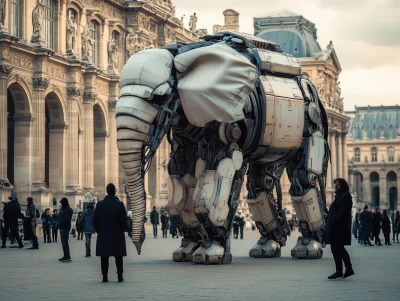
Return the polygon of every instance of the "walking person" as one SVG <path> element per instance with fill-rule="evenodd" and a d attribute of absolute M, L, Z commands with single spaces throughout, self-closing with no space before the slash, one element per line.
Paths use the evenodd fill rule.
<path fill-rule="evenodd" d="M 170 233 L 172 236 L 172 238 L 179 238 L 176 226 L 172 223 L 171 222 L 170 229 Z"/>
<path fill-rule="evenodd" d="M 233 233 L 234 239 L 238 239 L 239 231 L 239 215 L 236 213 L 234 217 L 233 224 Z"/>
<path fill-rule="evenodd" d="M 370 236 L 372 225 L 372 221 L 373 217 L 372 212 L 371 213 L 368 209 L 368 205 L 365 205 L 364 208 L 363 212 L 361 212 L 360 217 L 361 229 L 363 236 L 363 244 L 366 246 L 373 246 L 370 241 Z"/>
<path fill-rule="evenodd" d="M 161 229 L 163 234 L 163 238 L 167 238 L 167 233 L 169 226 L 169 219 L 167 215 L 166 216 L 166 211 L 164 211 L 161 217 L 161 221 L 162 227 Z"/>
<path fill-rule="evenodd" d="M 238 222 L 240 233 L 240 239 L 243 240 L 243 234 L 245 223 L 244 217 L 241 211 L 240 213 L 239 211 Z"/>
<path fill-rule="evenodd" d="M 156 206 L 153 206 L 153 209 L 151 213 L 150 214 L 150 220 L 153 227 L 153 232 L 154 238 L 157 238 L 157 234 L 159 222 L 159 212 L 158 214 Z"/>
<path fill-rule="evenodd" d="M 374 215 L 373 213 L 372 224 L 372 237 L 375 238 L 375 245 L 382 246 L 381 242 L 379 237 L 381 229 L 382 216 L 379 208 L 376 208 L 375 213 Z"/>
<path fill-rule="evenodd" d="M 355 215 L 353 227 L 353 234 L 356 240 L 357 238 L 358 240 L 359 243 L 360 241 L 360 235 L 358 230 L 359 226 L 359 216 L 361 212 L 361 209 L 358 209 Z"/>
<path fill-rule="evenodd" d="M 80 211 L 78 214 L 75 226 L 76 230 L 76 231 L 78 234 L 77 240 L 83 240 L 83 233 L 81 225 L 82 214 L 84 214 Z"/>
<path fill-rule="evenodd" d="M 393 244 L 390 243 L 390 239 L 391 225 L 387 210 L 385 210 L 387 209 L 383 210 L 382 225 L 382 231 L 384 235 L 385 241 L 385 245 L 389 246 Z"/>
<path fill-rule="evenodd" d="M 43 243 L 51 243 L 50 232 L 51 228 L 50 215 L 50 209 L 48 208 L 46 208 L 41 217 L 42 222 L 43 238 L 44 239 Z"/>
<path fill-rule="evenodd" d="M 28 196 L 27 201 L 27 205 L 26 218 L 29 222 L 30 226 L 30 236 L 32 240 L 32 247 L 31 247 L 27 249 L 32 250 L 39 249 L 38 239 L 36 233 L 36 228 L 37 224 L 36 222 L 36 218 L 39 218 L 39 212 L 36 208 L 35 204 L 33 202 L 33 198 Z"/>
<path fill-rule="evenodd" d="M 58 234 L 58 230 L 57 226 L 59 221 L 59 217 L 58 212 L 55 208 L 53 211 L 53 214 L 50 219 L 51 228 L 52 236 L 52 240 L 53 242 L 57 242 Z"/>
<path fill-rule="evenodd" d="M 127 218 L 127 229 L 128 235 L 131 239 L 132 237 L 132 211 L 128 211 Z"/>
<path fill-rule="evenodd" d="M 101 270 L 103 277 L 103 282 L 108 282 L 109 257 L 114 255 L 118 277 L 118 282 L 123 282 L 123 257 L 127 255 L 126 251 L 125 234 L 125 230 L 127 222 L 127 214 L 124 204 L 115 196 L 116 190 L 115 185 L 111 183 L 106 186 L 107 196 L 97 204 L 93 217 L 93 226 L 98 235 L 96 246 L 96 256 L 101 257 Z"/>
<path fill-rule="evenodd" d="M 4 205 L 3 219 L 5 225 L 3 229 L 3 232 L 1 248 L 6 248 L 7 233 L 10 231 L 11 235 L 17 240 L 18 244 L 18 248 L 23 248 L 24 246 L 20 237 L 18 229 L 18 219 L 20 218 L 25 219 L 21 211 L 21 207 L 19 203 L 16 198 L 9 197 L 10 202 L 5 204 Z"/>
<path fill-rule="evenodd" d="M 71 228 L 71 223 L 73 214 L 73 210 L 70 208 L 68 199 L 65 197 L 63 197 L 60 202 L 62 207 L 60 210 L 58 228 L 60 230 L 60 234 L 63 251 L 64 255 L 63 257 L 59 259 L 59 261 L 64 262 L 71 262 L 70 250 L 69 245 L 69 235 Z"/>
<path fill-rule="evenodd" d="M 81 230 L 85 235 L 85 245 L 86 253 L 85 257 L 91 257 L 91 242 L 92 234 L 96 232 L 93 226 L 93 222 L 94 206 L 92 203 L 89 203 L 86 209 L 82 215 L 82 217 L 80 223 Z"/>
<path fill-rule="evenodd" d="M 396 211 L 395 219 L 394 219 L 395 221 L 394 222 L 395 226 L 394 231 L 396 234 L 396 239 L 398 244 L 399 242 L 400 225 L 400 215 L 399 211 Z"/>
<path fill-rule="evenodd" d="M 347 182 L 343 178 L 334 179 L 335 193 L 335 197 L 329 209 L 324 237 L 325 244 L 331 244 L 331 250 L 335 262 L 336 272 L 329 276 L 328 279 L 332 280 L 341 277 L 346 278 L 354 274 L 349 254 L 345 248 L 346 245 L 351 245 L 351 225 L 352 217 L 351 213 L 352 207 L 352 197 L 349 192 L 349 187 Z M 346 269 L 343 275 L 343 262 Z"/>

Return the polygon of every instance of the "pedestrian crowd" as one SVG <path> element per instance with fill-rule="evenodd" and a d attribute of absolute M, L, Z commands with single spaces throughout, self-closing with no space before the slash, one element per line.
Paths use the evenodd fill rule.
<path fill-rule="evenodd" d="M 172 237 L 173 238 L 179 238 L 178 232 L 176 226 L 172 223 L 170 223 L 170 217 L 167 216 L 167 214 L 166 209 L 162 210 L 161 216 L 161 218 L 159 213 L 157 210 L 156 206 L 153 206 L 153 208 L 150 214 L 150 221 L 152 225 L 153 231 L 153 237 L 156 238 L 158 237 L 158 228 L 161 222 L 161 229 L 163 237 L 164 238 L 168 238 L 168 230 L 169 230 Z"/>
<path fill-rule="evenodd" d="M 118 277 L 118 282 L 123 282 L 123 258 L 126 254 L 125 231 L 131 237 L 131 229 L 132 221 L 130 212 L 127 214 L 124 204 L 116 197 L 116 188 L 111 182 L 106 188 L 107 196 L 94 207 L 93 203 L 88 204 L 84 212 L 79 212 L 74 229 L 72 227 L 73 209 L 70 207 L 68 199 L 64 197 L 60 200 L 61 207 L 59 212 L 55 209 L 52 216 L 48 207 L 41 215 L 34 203 L 32 197 L 27 197 L 27 206 L 26 215 L 23 214 L 17 198 L 9 197 L 9 202 L 3 202 L 4 207 L 3 218 L 4 226 L 1 224 L 1 248 L 6 248 L 7 237 L 12 241 L 16 240 L 20 249 L 24 247 L 19 230 L 19 220 L 22 220 L 24 231 L 24 240 L 32 240 L 32 246 L 28 250 L 39 250 L 39 245 L 38 238 L 36 235 L 36 230 L 39 220 L 42 224 L 43 243 L 52 243 L 57 242 L 59 230 L 62 245 L 63 255 L 59 260 L 61 262 L 72 262 L 69 244 L 69 237 L 75 229 L 78 234 L 78 240 L 83 240 L 83 233 L 85 236 L 85 257 L 91 257 L 91 238 L 94 233 L 98 234 L 96 245 L 96 256 L 101 257 L 101 272 L 103 276 L 103 282 L 108 282 L 108 278 L 109 256 L 115 257 Z"/>
<path fill-rule="evenodd" d="M 370 211 L 368 205 L 365 205 L 363 211 L 358 209 L 353 222 L 352 231 L 354 236 L 358 241 L 358 243 L 367 246 L 381 246 L 383 245 L 380 238 L 380 234 L 382 231 L 384 238 L 385 246 L 391 246 L 390 234 L 392 233 L 392 243 L 399 243 L 400 223 L 400 216 L 399 211 L 393 212 L 390 215 L 386 209 L 381 213 L 379 206 Z M 371 239 L 375 243 L 371 244 Z"/>

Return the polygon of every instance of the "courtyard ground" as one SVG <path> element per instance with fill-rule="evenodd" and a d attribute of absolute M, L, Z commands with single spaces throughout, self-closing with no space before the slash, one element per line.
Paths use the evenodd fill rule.
<path fill-rule="evenodd" d="M 138 256 L 133 245 L 127 239 L 128 256 L 124 258 L 125 283 L 118 283 L 114 262 L 110 257 L 109 283 L 101 283 L 100 261 L 97 257 L 84 258 L 84 242 L 71 238 L 70 242 L 72 259 L 72 263 L 61 263 L 57 260 L 62 256 L 61 243 L 44 244 L 40 242 L 40 251 L 12 248 L 0 249 L 0 301 L 39 300 L 43 301 L 96 300 L 142 300 L 157 301 L 182 300 L 186 301 L 203 300 L 272 300 L 400 300 L 400 287 L 399 283 L 400 269 L 400 245 L 376 247 L 362 247 L 354 239 L 352 246 L 348 248 L 356 275 L 347 279 L 328 281 L 327 276 L 334 272 L 334 265 L 329 246 L 326 250 L 322 260 L 295 260 L 290 257 L 290 250 L 295 245 L 297 234 L 292 235 L 282 253 L 282 257 L 273 259 L 254 259 L 248 257 L 248 251 L 258 239 L 256 231 L 245 232 L 245 240 L 234 240 L 232 244 L 233 263 L 229 265 L 217 266 L 194 265 L 190 263 L 173 263 L 170 255 L 179 245 L 181 239 L 153 239 L 150 230 L 147 229 L 148 236 L 142 250 L 142 255 Z M 97 239 L 93 239 L 93 249 Z"/>

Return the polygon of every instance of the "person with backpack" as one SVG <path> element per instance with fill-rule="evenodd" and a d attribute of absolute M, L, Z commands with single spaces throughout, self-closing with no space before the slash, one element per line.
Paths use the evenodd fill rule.
<path fill-rule="evenodd" d="M 70 208 L 68 200 L 66 197 L 63 197 L 60 202 L 62 207 L 60 211 L 59 218 L 58 229 L 60 230 L 60 234 L 63 251 L 64 255 L 63 257 L 59 259 L 59 261 L 64 262 L 71 262 L 70 250 L 68 240 L 69 242 L 69 235 L 71 228 L 71 223 L 73 214 L 73 210 Z"/>
<path fill-rule="evenodd" d="M 39 249 L 38 239 L 36 233 L 36 225 L 37 227 L 36 219 L 40 217 L 40 213 L 33 202 L 33 198 L 28 196 L 27 201 L 27 205 L 26 218 L 30 223 L 30 231 L 32 242 L 32 247 L 27 250 L 32 250 Z"/>
<path fill-rule="evenodd" d="M 91 242 L 92 234 L 96 232 L 93 226 L 93 221 L 94 205 L 90 202 L 87 206 L 87 208 L 82 215 L 80 222 L 80 231 L 84 233 L 85 235 L 85 243 L 86 253 L 85 257 L 91 257 Z"/>

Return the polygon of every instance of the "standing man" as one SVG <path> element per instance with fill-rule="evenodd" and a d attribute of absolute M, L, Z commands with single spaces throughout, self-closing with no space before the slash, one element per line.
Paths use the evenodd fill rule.
<path fill-rule="evenodd" d="M 32 247 L 27 249 L 31 250 L 38 249 L 39 249 L 38 239 L 36 235 L 36 227 L 37 225 L 36 220 L 36 216 L 38 217 L 39 219 L 39 215 L 37 216 L 36 214 L 37 210 L 32 197 L 28 197 L 27 200 L 27 206 L 26 217 L 29 222 L 30 226 L 30 233 L 32 241 Z"/>
<path fill-rule="evenodd" d="M 43 213 L 41 218 L 42 220 L 43 235 L 44 241 L 43 243 L 51 243 L 50 231 L 51 227 L 50 220 L 50 209 L 48 208 L 46 208 L 44 213 Z"/>
<path fill-rule="evenodd" d="M 64 262 L 71 262 L 70 250 L 69 245 L 69 235 L 71 228 L 71 222 L 73 214 L 73 212 L 72 208 L 70 208 L 68 199 L 65 197 L 63 197 L 60 202 L 62 207 L 60 211 L 59 218 L 58 227 L 56 227 L 60 230 L 60 234 L 63 251 L 64 255 L 63 257 L 59 259 L 59 261 Z"/>
<path fill-rule="evenodd" d="M 50 219 L 50 220 L 52 235 L 52 240 L 53 242 L 57 242 L 58 234 L 58 230 L 57 226 L 59 221 L 59 217 L 58 213 L 56 209 L 53 210 L 53 214 Z"/>
<path fill-rule="evenodd" d="M 240 239 L 243 239 L 243 233 L 245 222 L 244 217 L 241 211 L 240 213 L 239 211 L 238 222 L 240 233 Z"/>
<path fill-rule="evenodd" d="M 326 228 L 324 236 L 324 240 L 327 244 L 331 244 L 331 252 L 332 252 L 336 267 L 336 272 L 327 278 L 331 280 L 341 277 L 346 278 L 354 274 L 349 255 L 345 248 L 345 245 L 351 245 L 351 226 L 352 216 L 351 212 L 352 208 L 352 198 L 349 192 L 349 187 L 347 182 L 343 178 L 334 179 L 335 193 L 335 198 L 330 207 L 327 219 Z M 343 262 L 346 268 L 345 272 L 343 275 Z"/>
<path fill-rule="evenodd" d="M 98 235 L 96 246 L 96 256 L 101 257 L 101 270 L 103 277 L 102 282 L 108 282 L 109 257 L 114 255 L 118 277 L 118 282 L 123 282 L 123 257 L 127 255 L 126 251 L 125 234 L 125 230 L 127 223 L 127 216 L 124 204 L 115 196 L 116 190 L 115 185 L 111 183 L 106 186 L 107 195 L 104 200 L 99 202 L 96 207 L 93 217 L 93 226 Z"/>
<path fill-rule="evenodd" d="M 375 213 L 374 215 L 373 213 L 372 226 L 372 236 L 375 240 L 375 245 L 382 246 L 382 244 L 379 237 L 381 229 L 382 216 L 379 208 L 376 208 Z"/>
<path fill-rule="evenodd" d="M 150 214 L 150 220 L 153 226 L 153 232 L 154 238 L 157 238 L 157 231 L 159 223 L 159 214 L 156 209 L 156 206 L 153 206 L 153 209 L 151 213 Z"/>
<path fill-rule="evenodd" d="M 373 246 L 370 241 L 370 237 L 372 225 L 373 215 L 368 209 L 368 205 L 365 205 L 364 208 L 363 212 L 360 215 L 361 230 L 363 235 L 363 242 L 366 247 L 366 245 Z"/>
<path fill-rule="evenodd" d="M 23 246 L 19 233 L 18 228 L 18 219 L 20 218 L 24 218 L 23 214 L 22 214 L 20 205 L 17 199 L 11 197 L 9 198 L 10 202 L 6 205 L 4 207 L 4 214 L 3 214 L 5 225 L 3 238 L 2 236 L 2 243 L 1 248 L 5 248 L 6 247 L 6 243 L 8 230 L 10 230 L 12 237 L 13 237 L 17 240 L 19 247 L 17 248 L 23 248 L 24 244 Z"/>

